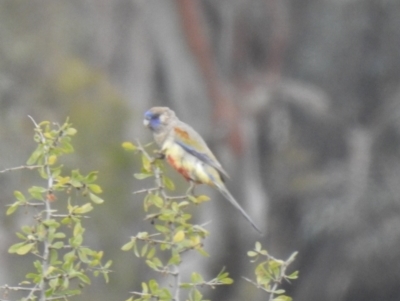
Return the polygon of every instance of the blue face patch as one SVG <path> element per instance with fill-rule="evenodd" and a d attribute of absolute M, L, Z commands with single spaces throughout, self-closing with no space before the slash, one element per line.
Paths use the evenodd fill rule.
<path fill-rule="evenodd" d="M 148 127 L 152 130 L 156 130 L 160 127 L 161 123 L 159 117 L 159 115 L 157 114 L 152 113 L 151 111 L 147 111 L 144 115 L 146 121 L 147 119 L 148 123 Z"/>

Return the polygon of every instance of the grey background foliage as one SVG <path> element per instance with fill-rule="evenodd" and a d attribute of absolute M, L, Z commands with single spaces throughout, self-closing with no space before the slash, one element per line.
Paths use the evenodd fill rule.
<path fill-rule="evenodd" d="M 212 221 L 209 227 L 212 234 L 205 244 L 212 258 L 187 258 L 186 273 L 194 269 L 211 277 L 224 265 L 236 280 L 235 285 L 205 293 L 208 298 L 214 300 L 265 300 L 265 296 L 243 281 L 239 276 L 252 276 L 246 253 L 258 239 L 274 256 L 284 258 L 296 250 L 300 252 L 295 268 L 300 270 L 300 279 L 285 287 L 295 300 L 398 300 L 400 296 L 399 282 L 400 242 L 400 155 L 399 151 L 400 125 L 400 2 L 396 0 L 137 0 L 93 1 L 4 0 L 0 5 L 0 169 L 23 164 L 33 149 L 32 127 L 27 114 L 38 120 L 63 121 L 68 115 L 78 131 L 74 155 L 65 159 L 66 166 L 84 171 L 99 170 L 106 201 L 87 223 L 87 243 L 105 251 L 106 257 L 115 260 L 110 284 L 106 286 L 98 279 L 78 300 L 126 300 L 130 291 L 140 288 L 140 282 L 156 276 L 130 254 L 120 251 L 120 247 L 136 232 L 151 229 L 143 220 L 141 200 L 130 192 L 151 183 L 134 181 L 132 175 L 139 166 L 121 147 L 121 142 L 137 138 L 146 142 L 151 140 L 150 133 L 143 128 L 141 115 L 152 105 L 164 105 L 172 107 L 181 119 L 191 124 L 203 135 L 231 175 L 227 185 L 266 233 L 262 238 L 217 194 L 207 187 L 198 191 L 212 195 L 213 201 L 194 211 L 197 222 Z M 31 269 L 31 258 L 21 258 L 7 253 L 8 246 L 16 242 L 15 233 L 21 223 L 29 221 L 29 215 L 19 214 L 7 218 L 3 209 L 0 221 L 0 283 L 15 284 Z M 40 181 L 31 171 L 0 174 L 1 206 L 11 203 L 13 189 L 23 190 Z M 186 183 L 169 169 L 181 192 L 185 191 Z"/>

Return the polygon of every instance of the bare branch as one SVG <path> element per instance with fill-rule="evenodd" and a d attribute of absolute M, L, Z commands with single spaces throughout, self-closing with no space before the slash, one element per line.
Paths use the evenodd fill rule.
<path fill-rule="evenodd" d="M 9 168 L 7 168 L 5 169 L 0 171 L 0 173 L 4 173 L 6 172 L 20 170 L 25 169 L 32 170 L 37 169 L 43 167 L 43 165 L 33 165 L 31 166 L 25 165 L 22 166 Z"/>

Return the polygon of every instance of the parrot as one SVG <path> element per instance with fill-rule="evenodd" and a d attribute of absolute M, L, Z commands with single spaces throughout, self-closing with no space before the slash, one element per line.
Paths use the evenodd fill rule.
<path fill-rule="evenodd" d="M 152 131 L 155 142 L 160 148 L 160 153 L 174 169 L 180 173 L 190 183 L 192 188 L 197 184 L 206 184 L 217 189 L 250 223 L 257 232 L 262 233 L 253 221 L 228 190 L 225 185 L 225 177 L 229 178 L 227 173 L 209 148 L 204 140 L 199 133 L 194 130 L 191 126 L 178 119 L 174 111 L 167 107 L 153 107 L 144 113 L 143 125 Z"/>

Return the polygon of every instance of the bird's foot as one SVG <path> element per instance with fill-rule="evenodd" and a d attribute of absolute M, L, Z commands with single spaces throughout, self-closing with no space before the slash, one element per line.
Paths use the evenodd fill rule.
<path fill-rule="evenodd" d="M 196 185 L 192 182 L 190 182 L 190 186 L 187 191 L 186 194 L 187 195 L 193 195 L 194 197 L 194 190 Z"/>
<path fill-rule="evenodd" d="M 165 158 L 165 154 L 160 150 L 156 150 L 155 152 L 154 150 L 154 158 L 157 159 L 163 160 Z"/>

